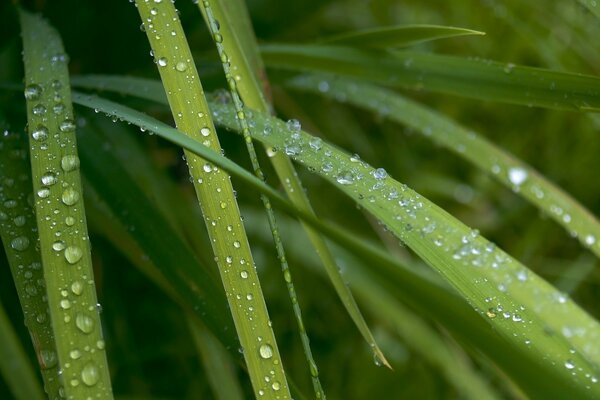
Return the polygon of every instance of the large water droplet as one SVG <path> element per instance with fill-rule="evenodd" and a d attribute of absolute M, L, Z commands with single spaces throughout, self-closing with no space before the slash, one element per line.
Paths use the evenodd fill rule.
<path fill-rule="evenodd" d="M 57 178 L 55 174 L 51 172 L 48 172 L 41 176 L 41 181 L 43 185 L 48 186 L 54 185 L 57 181 Z"/>
<path fill-rule="evenodd" d="M 92 386 L 96 384 L 99 380 L 100 376 L 98 368 L 92 363 L 87 363 L 83 368 L 81 372 L 81 381 L 88 386 Z"/>
<path fill-rule="evenodd" d="M 354 178 L 352 174 L 347 172 L 341 174 L 336 177 L 336 181 L 340 184 L 345 185 L 350 185 L 354 183 Z"/>
<path fill-rule="evenodd" d="M 69 246 L 65 249 L 64 253 L 65 259 L 66 259 L 68 263 L 73 264 L 77 263 L 82 258 L 83 254 L 82 249 L 77 246 Z"/>
<path fill-rule="evenodd" d="M 65 119 L 60 123 L 59 128 L 61 132 L 70 132 L 75 130 L 76 128 L 75 122 L 71 119 Z"/>
<path fill-rule="evenodd" d="M 87 315 L 82 313 L 78 313 L 75 320 L 75 323 L 78 329 L 82 332 L 88 334 L 92 332 L 94 328 L 94 322 L 92 318 Z"/>
<path fill-rule="evenodd" d="M 39 360 L 41 365 L 40 365 L 42 369 L 47 369 L 52 368 L 57 365 L 58 361 L 57 356 L 55 352 L 51 350 L 41 350 L 39 354 L 40 355 L 40 359 Z"/>
<path fill-rule="evenodd" d="M 161 57 L 157 60 L 157 64 L 161 67 L 165 67 L 168 63 L 168 62 L 167 58 L 163 57 Z"/>
<path fill-rule="evenodd" d="M 74 281 L 71 285 L 71 291 L 76 295 L 81 295 L 83 292 L 83 284 L 79 281 Z"/>
<path fill-rule="evenodd" d="M 67 188 L 62 194 L 61 198 L 63 203 L 66 205 L 71 206 L 77 203 L 79 199 L 79 193 L 75 190 L 72 188 Z"/>
<path fill-rule="evenodd" d="M 296 119 L 291 119 L 286 122 L 287 129 L 293 132 L 299 132 L 301 129 L 301 123 Z"/>
<path fill-rule="evenodd" d="M 387 177 L 387 173 L 384 168 L 379 168 L 373 171 L 372 170 L 372 174 L 375 179 L 380 180 L 384 179 Z"/>
<path fill-rule="evenodd" d="M 176 64 L 176 70 L 180 72 L 184 72 L 187 68 L 187 66 L 188 66 L 186 62 L 181 61 Z"/>
<path fill-rule="evenodd" d="M 80 163 L 79 158 L 75 155 L 65 155 L 61 160 L 61 166 L 64 171 L 67 172 L 75 170 L 79 167 Z"/>
<path fill-rule="evenodd" d="M 14 238 L 11 242 L 11 248 L 17 251 L 24 251 L 28 248 L 30 243 L 29 239 L 25 236 L 21 236 Z"/>
<path fill-rule="evenodd" d="M 41 86 L 40 86 L 36 84 L 30 84 L 25 87 L 24 94 L 26 99 L 32 101 L 38 100 L 41 96 L 42 90 Z"/>
<path fill-rule="evenodd" d="M 48 137 L 48 130 L 45 126 L 41 125 L 40 125 L 32 132 L 32 136 L 34 140 L 39 141 L 45 141 Z"/>
<path fill-rule="evenodd" d="M 271 346 L 271 345 L 264 343 L 266 344 L 262 344 L 259 348 L 259 353 L 262 359 L 269 359 L 273 357 L 273 349 Z"/>

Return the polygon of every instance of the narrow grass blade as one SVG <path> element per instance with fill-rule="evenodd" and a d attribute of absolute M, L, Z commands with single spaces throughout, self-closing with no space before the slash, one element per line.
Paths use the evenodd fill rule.
<path fill-rule="evenodd" d="M 40 400 L 45 398 L 34 369 L 33 369 L 23 348 L 1 303 L 0 304 L 0 344 L 0 373 L 12 392 L 15 400 Z"/>
<path fill-rule="evenodd" d="M 486 35 L 483 32 L 462 28 L 446 26 L 432 25 L 403 25 L 354 31 L 320 39 L 318 43 L 357 47 L 371 48 L 378 49 L 390 49 L 410 46 L 416 44 L 440 39 L 471 35 Z"/>
<path fill-rule="evenodd" d="M 238 83 L 231 71 L 235 71 L 242 77 L 241 82 L 247 79 L 252 83 L 256 83 L 247 63 L 243 63 L 245 69 L 241 72 L 236 62 L 244 58 L 235 36 L 231 31 L 236 25 L 227 19 L 223 20 L 224 15 L 218 0 L 211 6 L 211 2 L 207 0 L 202 3 L 201 10 L 213 36 L 223 67 L 226 79 L 228 83 L 230 95 L 238 116 L 238 120 L 244 139 L 254 173 L 260 180 L 265 181 L 264 175 L 261 169 L 250 133 L 250 127 L 245 117 L 244 106 L 241 99 L 242 91 L 238 89 Z M 281 267 L 284 279 L 298 328 L 301 341 L 310 373 L 316 398 L 326 399 L 318 374 L 318 369 L 313 357 L 309 338 L 303 321 L 301 308 L 297 296 L 291 273 L 279 232 L 275 215 L 268 197 L 262 193 L 261 197 L 267 216 L 277 254 Z M 260 106 L 266 104 L 260 96 L 260 91 L 256 84 L 244 85 L 246 97 L 256 98 L 255 105 Z M 298 179 L 296 173 L 288 173 L 282 181 L 287 182 Z M 213 6 L 220 18 L 218 22 L 213 14 Z M 233 52 L 236 56 L 231 59 L 229 55 Z M 266 106 L 262 110 L 267 112 Z M 281 168 L 276 170 L 281 172 Z"/>
<path fill-rule="evenodd" d="M 30 138 L 30 154 L 38 234 L 49 308 L 64 385 L 63 389 L 66 397 L 79 398 L 112 399 L 112 393 L 93 276 L 89 240 L 87 234 L 77 151 L 66 56 L 60 38 L 54 29 L 39 17 L 20 11 L 23 38 L 27 109 Z"/>
<path fill-rule="evenodd" d="M 600 18 L 600 3 L 596 0 L 579 0 L 580 3 L 596 16 Z"/>
<path fill-rule="evenodd" d="M 223 171 L 194 154 L 186 151 L 186 157 L 199 201 L 202 209 L 228 301 L 256 396 L 268 399 L 291 398 L 274 334 L 269 322 L 269 318 L 258 277 L 229 176 Z M 221 150 L 204 96 L 199 77 L 174 6 L 171 2 L 149 3 L 137 0 L 136 4 L 141 17 L 160 72 L 163 84 L 177 127 L 194 139 L 217 152 Z M 265 377 L 270 377 L 269 382 L 265 381 Z"/>
<path fill-rule="evenodd" d="M 58 371 L 58 362 L 53 332 L 48 311 L 48 305 L 45 300 L 46 292 L 39 249 L 35 246 L 38 236 L 34 211 L 27 200 L 31 194 L 32 186 L 29 161 L 27 157 L 28 147 L 27 137 L 6 130 L 0 139 L 0 201 L 4 209 L 0 214 L 0 233 L 23 312 L 24 322 L 30 333 L 44 383 L 46 393 L 51 399 L 59 396 L 60 385 Z M 37 380 L 29 384 L 35 390 Z"/>
<path fill-rule="evenodd" d="M 374 169 L 322 141 L 317 148 L 309 144 L 316 139 L 301 131 L 292 144 L 285 133 L 286 127 L 284 122 L 255 113 L 252 118 L 258 129 L 256 138 L 278 148 L 293 145 L 300 149 L 293 157 L 335 185 L 383 222 L 386 226 L 451 283 L 481 316 L 489 322 L 512 349 L 535 359 L 547 375 L 553 375 L 553 392 L 565 395 L 575 391 L 583 398 L 592 398 L 600 388 L 596 387 L 600 352 L 595 344 L 600 333 L 599 324 L 567 297 L 489 242 L 419 195 L 387 176 L 384 171 Z M 207 159 L 257 187 L 286 210 L 295 214 L 327 231 L 327 227 L 300 210 L 290 210 L 280 196 L 262 182 L 227 159 L 204 148 L 175 130 L 144 115 L 111 102 L 88 96 L 77 96 L 78 102 L 114 115 L 168 138 L 178 144 L 193 149 Z M 217 121 L 230 129 L 238 129 L 235 114 L 228 106 L 214 104 L 214 114 L 218 116 Z M 265 126 L 271 126 L 272 132 L 266 135 L 262 133 Z M 327 162 L 323 163 L 321 154 L 329 154 Z"/>
<path fill-rule="evenodd" d="M 207 378 L 211 384 L 216 400 L 243 400 L 244 396 L 235 375 L 235 369 L 231 361 L 229 354 L 225 353 L 221 343 L 202 325 L 188 318 L 190 331 L 195 344 L 201 356 Z"/>
<path fill-rule="evenodd" d="M 262 54 L 268 66 L 293 70 L 325 72 L 379 83 L 387 86 L 446 93 L 470 98 L 557 109 L 596 112 L 600 110 L 600 78 L 592 76 L 498 63 L 493 61 L 472 59 L 425 53 L 402 51 L 390 53 L 335 46 L 299 45 L 264 45 L 262 49 Z"/>
<path fill-rule="evenodd" d="M 251 59 L 260 58 L 260 54 L 252 55 L 248 54 L 258 51 L 254 45 L 244 48 L 239 45 L 242 41 L 241 37 L 254 37 L 253 31 L 247 29 L 242 31 L 243 27 L 250 24 L 242 22 L 244 18 L 239 17 L 235 20 L 231 20 L 234 14 L 227 14 L 226 2 L 219 0 L 202 4 L 209 4 L 209 8 L 204 10 L 204 15 L 208 14 L 207 10 L 214 11 L 216 19 L 227 24 L 221 24 L 224 28 L 221 44 L 228 62 L 241 76 L 246 77 L 238 82 L 234 79 L 228 79 L 232 90 L 238 93 L 246 108 L 268 113 L 271 107 L 266 103 L 264 94 L 257 83 L 259 79 L 253 72 L 251 65 Z M 390 366 L 375 340 L 355 301 L 351 292 L 340 275 L 339 270 L 326 244 L 320 234 L 304 223 L 305 229 L 313 246 L 319 255 L 335 290 L 350 316 L 380 362 L 389 368 Z M 277 152 L 267 149 L 267 153 L 288 197 L 299 208 L 308 213 L 314 214 L 311 204 L 293 165 L 285 153 Z M 307 349 L 307 355 L 313 379 L 313 385 L 319 396 L 324 396 L 319 380 L 317 367 Z M 296 130 L 301 128 L 298 121 L 289 121 L 289 134 L 294 135 Z M 308 347 L 308 338 L 303 335 L 305 347 Z M 247 137 L 246 142 L 251 144 L 251 139 Z M 241 103 L 237 102 L 236 107 L 240 107 Z M 235 93 L 233 97 L 236 104 Z M 300 326 L 304 325 L 299 321 Z M 276 231 L 276 227 L 271 230 Z"/>
<path fill-rule="evenodd" d="M 389 90 L 364 83 L 322 76 L 304 76 L 293 79 L 290 83 L 291 87 L 319 94 L 329 98 L 340 100 L 386 117 L 391 120 L 408 126 L 477 166 L 480 170 L 490 175 L 526 199 L 565 228 L 570 235 L 577 237 L 582 244 L 593 252 L 596 256 L 600 257 L 600 223 L 594 215 L 569 195 L 550 182 L 532 168 L 512 155 L 504 151 L 474 132 L 459 125 L 448 118 L 428 108 Z"/>

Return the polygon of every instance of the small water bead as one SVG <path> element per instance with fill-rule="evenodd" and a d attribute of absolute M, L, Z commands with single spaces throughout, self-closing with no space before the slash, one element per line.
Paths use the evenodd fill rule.
<path fill-rule="evenodd" d="M 323 164 L 322 169 L 323 172 L 328 173 L 332 171 L 333 169 L 333 164 L 329 162 L 325 162 L 327 163 Z"/>
<path fill-rule="evenodd" d="M 75 130 L 76 129 L 76 125 L 74 120 L 70 119 L 66 119 L 62 121 L 59 126 L 59 130 L 64 133 L 65 132 L 71 132 Z"/>
<path fill-rule="evenodd" d="M 210 128 L 206 127 L 204 127 L 200 129 L 200 132 L 202 136 L 207 137 L 209 136 L 211 131 Z"/>
<path fill-rule="evenodd" d="M 575 367 L 575 365 L 573 361 L 571 360 L 566 360 L 564 364 L 565 368 L 569 370 L 574 369 Z"/>
<path fill-rule="evenodd" d="M 42 89 L 40 85 L 34 84 L 30 84 L 25 87 L 24 93 L 25 99 L 31 101 L 35 101 L 39 99 L 41 95 L 42 91 Z"/>
<path fill-rule="evenodd" d="M 65 172 L 69 172 L 78 169 L 80 165 L 80 161 L 78 157 L 75 155 L 67 155 L 61 158 L 61 167 Z"/>
<path fill-rule="evenodd" d="M 163 67 L 167 66 L 168 62 L 167 58 L 163 57 L 161 57 L 157 60 L 157 64 L 161 67 Z"/>
<path fill-rule="evenodd" d="M 17 205 L 17 201 L 15 200 L 9 199 L 11 200 L 5 200 L 3 204 L 5 208 L 10 209 L 15 208 Z"/>
<path fill-rule="evenodd" d="M 379 168 L 373 171 L 372 170 L 372 174 L 375 179 L 380 180 L 384 179 L 387 177 L 387 173 L 384 168 Z"/>
<path fill-rule="evenodd" d="M 70 264 L 75 264 L 79 261 L 80 261 L 83 256 L 83 253 L 81 249 L 77 246 L 69 246 L 65 249 L 64 254 L 66 261 Z"/>
<path fill-rule="evenodd" d="M 25 216 L 21 215 L 19 216 L 18 216 L 13 219 L 13 224 L 14 222 L 15 226 L 20 227 L 26 224 L 26 220 Z"/>
<path fill-rule="evenodd" d="M 105 348 L 105 341 L 101 339 L 97 341 L 96 346 L 99 350 L 104 350 Z"/>
<path fill-rule="evenodd" d="M 227 264 L 231 264 L 233 262 L 233 258 L 231 256 L 227 256 L 226 259 L 225 258 Z"/>
<path fill-rule="evenodd" d="M 61 251 L 65 249 L 66 247 L 64 241 L 58 240 L 60 241 L 55 241 L 52 245 L 52 249 L 56 251 Z"/>
<path fill-rule="evenodd" d="M 345 185 L 350 185 L 354 183 L 354 176 L 351 174 L 347 172 L 341 174 L 336 177 L 336 181 L 340 184 Z"/>
<path fill-rule="evenodd" d="M 87 315 L 82 313 L 78 313 L 75 319 L 75 323 L 78 329 L 82 332 L 88 334 L 92 332 L 94 328 L 94 320 L 90 317 Z"/>
<path fill-rule="evenodd" d="M 36 115 L 41 116 L 39 115 L 44 115 L 47 111 L 46 107 L 42 104 L 36 104 L 32 109 L 33 114 Z"/>
<path fill-rule="evenodd" d="M 64 204 L 68 206 L 71 206 L 77 203 L 80 197 L 78 192 L 72 188 L 67 188 L 62 194 L 61 199 Z"/>
<path fill-rule="evenodd" d="M 51 172 L 48 172 L 41 176 L 41 183 L 46 186 L 50 186 L 56 184 L 58 180 L 55 174 Z"/>
<path fill-rule="evenodd" d="M 234 247 L 239 249 L 241 246 L 241 242 L 236 240 L 236 241 L 233 242 L 233 245 Z"/>
<path fill-rule="evenodd" d="M 61 308 L 66 310 L 71 308 L 71 304 L 69 300 L 68 299 L 64 299 L 60 301 L 60 304 Z"/>
<path fill-rule="evenodd" d="M 182 61 L 181 61 L 177 63 L 175 68 L 176 68 L 177 71 L 182 72 L 186 71 L 188 66 L 186 62 Z"/>
<path fill-rule="evenodd" d="M 591 246 L 595 244 L 596 242 L 596 237 L 593 235 L 587 235 L 584 240 L 586 245 Z"/>
<path fill-rule="evenodd" d="M 54 114 L 58 114 L 56 115 L 62 114 L 65 110 L 65 105 L 61 102 L 60 102 L 56 104 L 52 107 Z"/>
<path fill-rule="evenodd" d="M 273 349 L 271 345 L 264 343 L 266 344 L 262 344 L 259 348 L 259 353 L 262 359 L 269 359 L 273 357 Z"/>
<path fill-rule="evenodd" d="M 71 216 L 69 216 L 65 218 L 65 224 L 68 226 L 73 226 L 75 223 L 75 218 Z"/>
<path fill-rule="evenodd" d="M 24 251 L 28 248 L 30 243 L 29 239 L 25 236 L 21 236 L 14 238 L 11 242 L 11 248 L 16 251 Z"/>
<path fill-rule="evenodd" d="M 291 119 L 286 122 L 287 129 L 292 132 L 299 132 L 301 129 L 301 123 L 296 119 Z"/>
<path fill-rule="evenodd" d="M 514 167 L 509 169 L 508 173 L 508 177 L 511 183 L 517 187 L 524 183 L 527 179 L 528 175 L 527 171 L 523 168 L 519 167 Z"/>
<path fill-rule="evenodd" d="M 42 188 L 37 192 L 37 196 L 40 198 L 45 198 L 49 197 L 50 193 L 50 190 L 47 188 Z"/>
<path fill-rule="evenodd" d="M 83 293 L 84 288 L 83 284 L 79 281 L 74 281 L 71 285 L 71 289 L 72 293 L 79 296 L 80 295 Z"/>
<path fill-rule="evenodd" d="M 212 171 L 213 170 L 212 166 L 208 163 L 204 164 L 203 168 L 204 172 L 207 172 L 208 173 Z"/>
<path fill-rule="evenodd" d="M 98 368 L 92 363 L 87 363 L 84 367 L 81 372 L 81 381 L 88 386 L 92 386 L 96 384 L 99 380 L 100 376 Z"/>
<path fill-rule="evenodd" d="M 52 350 L 41 350 L 39 354 L 40 356 L 40 360 L 41 368 L 44 369 L 48 369 L 52 368 L 56 366 L 58 362 L 57 354 Z"/>
<path fill-rule="evenodd" d="M 314 150 L 320 150 L 322 147 L 322 139 L 318 137 L 313 137 L 309 142 L 309 146 Z"/>
<path fill-rule="evenodd" d="M 279 382 L 273 382 L 273 384 L 271 386 L 274 391 L 276 391 L 280 390 L 281 386 Z"/>
<path fill-rule="evenodd" d="M 244 270 L 240 272 L 240 277 L 243 279 L 247 279 L 248 277 L 248 272 Z"/>
<path fill-rule="evenodd" d="M 48 130 L 45 126 L 41 125 L 39 125 L 34 131 L 33 129 L 32 135 L 33 139 L 37 141 L 45 141 L 48 137 Z"/>

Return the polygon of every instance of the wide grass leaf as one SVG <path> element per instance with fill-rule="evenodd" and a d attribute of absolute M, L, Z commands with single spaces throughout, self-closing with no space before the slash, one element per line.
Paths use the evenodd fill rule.
<path fill-rule="evenodd" d="M 398 51 L 393 53 L 339 46 L 299 45 L 281 45 L 271 44 L 262 47 L 262 53 L 267 66 L 297 71 L 320 71 L 378 83 L 392 87 L 439 92 L 477 99 L 566 110 L 593 111 L 600 111 L 600 78 L 581 74 L 568 73 L 473 58 L 465 58 L 420 52 Z"/>

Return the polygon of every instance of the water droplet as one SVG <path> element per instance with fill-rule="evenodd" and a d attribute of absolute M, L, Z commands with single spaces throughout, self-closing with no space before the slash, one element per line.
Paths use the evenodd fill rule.
<path fill-rule="evenodd" d="M 244 270 L 240 272 L 240 275 L 242 279 L 247 279 L 248 277 L 248 272 Z"/>
<path fill-rule="evenodd" d="M 26 250 L 29 246 L 30 242 L 28 238 L 25 236 L 21 236 L 14 238 L 11 242 L 11 248 L 17 251 L 22 251 Z"/>
<path fill-rule="evenodd" d="M 71 285 L 71 291 L 76 295 L 81 295 L 83 292 L 83 288 L 84 290 L 83 284 L 79 281 L 74 281 Z"/>
<path fill-rule="evenodd" d="M 50 194 L 50 190 L 47 188 L 41 188 L 37 193 L 38 197 L 42 198 L 46 198 L 49 197 Z"/>
<path fill-rule="evenodd" d="M 65 224 L 68 226 L 73 226 L 75 223 L 75 218 L 71 216 L 69 216 L 65 218 Z"/>
<path fill-rule="evenodd" d="M 60 102 L 56 104 L 52 107 L 54 114 L 56 114 L 58 115 L 64 112 L 65 110 L 65 105 L 61 102 Z"/>
<path fill-rule="evenodd" d="M 36 104 L 32 109 L 33 114 L 36 115 L 43 115 L 45 114 L 47 110 L 45 106 L 42 104 Z"/>
<path fill-rule="evenodd" d="M 53 250 L 57 251 L 61 251 L 65 249 L 66 247 L 64 241 L 60 240 L 59 241 L 55 241 L 52 245 Z"/>
<path fill-rule="evenodd" d="M 309 146 L 314 150 L 320 150 L 322 147 L 322 139 L 318 137 L 313 137 L 309 142 Z"/>
<path fill-rule="evenodd" d="M 81 353 L 78 349 L 74 349 L 69 352 L 70 359 L 76 360 L 80 358 L 81 357 Z"/>
<path fill-rule="evenodd" d="M 72 188 L 67 188 L 62 194 L 61 198 L 63 203 L 66 205 L 71 206 L 77 203 L 79 199 L 79 193 L 75 190 Z"/>
<path fill-rule="evenodd" d="M 67 299 L 62 299 L 60 302 L 60 304 L 61 308 L 66 310 L 71 308 L 71 304 L 69 300 Z"/>
<path fill-rule="evenodd" d="M 273 357 L 273 349 L 271 346 L 271 345 L 265 343 L 260 346 L 259 351 L 261 358 L 265 359 L 269 359 Z"/>
<path fill-rule="evenodd" d="M 299 132 L 301 129 L 301 123 L 296 119 L 291 119 L 287 121 L 286 125 L 288 130 L 294 132 Z"/>
<path fill-rule="evenodd" d="M 69 246 L 65 249 L 64 253 L 65 259 L 66 259 L 68 263 L 73 264 L 77 263 L 83 257 L 83 253 L 81 249 L 79 247 L 75 246 Z"/>
<path fill-rule="evenodd" d="M 213 170 L 211 165 L 208 163 L 206 163 L 205 165 L 204 163 L 203 170 L 208 173 L 212 171 Z"/>
<path fill-rule="evenodd" d="M 274 391 L 276 391 L 280 390 L 281 386 L 279 382 L 273 382 L 273 384 L 271 386 Z"/>
<path fill-rule="evenodd" d="M 57 178 L 55 174 L 51 172 L 48 172 L 41 176 L 41 183 L 46 186 L 50 186 L 55 184 L 57 182 Z"/>
<path fill-rule="evenodd" d="M 233 242 L 233 246 L 236 248 L 240 248 L 241 246 L 241 245 L 240 241 L 237 241 L 237 240 Z"/>
<path fill-rule="evenodd" d="M 528 176 L 528 175 L 527 171 L 523 168 L 519 167 L 514 167 L 509 169 L 508 173 L 508 177 L 511 183 L 516 186 L 519 186 L 524 183 Z"/>
<path fill-rule="evenodd" d="M 158 59 L 157 62 L 160 67 L 164 67 L 166 66 L 168 62 L 167 58 L 163 57 L 162 57 Z"/>
<path fill-rule="evenodd" d="M 372 170 L 372 174 L 375 179 L 380 180 L 384 179 L 387 177 L 387 173 L 384 168 L 379 168 L 373 171 Z"/>
<path fill-rule="evenodd" d="M 75 130 L 76 128 L 75 122 L 71 119 L 66 119 L 62 121 L 59 126 L 59 130 L 62 132 L 71 132 Z"/>
<path fill-rule="evenodd" d="M 350 185 L 354 183 L 354 176 L 351 174 L 347 172 L 341 174 L 336 177 L 336 181 L 340 184 L 345 185 Z"/>
<path fill-rule="evenodd" d="M 81 313 L 78 313 L 75 320 L 75 323 L 78 329 L 82 332 L 88 334 L 92 332 L 94 328 L 94 323 L 93 319 L 85 314 Z"/>
<path fill-rule="evenodd" d="M 79 168 L 80 164 L 79 158 L 75 155 L 67 155 L 61 158 L 61 166 L 64 171 L 67 172 L 75 170 Z"/>
<path fill-rule="evenodd" d="M 40 353 L 40 360 L 41 368 L 43 369 L 47 369 L 52 368 L 57 365 L 58 361 L 57 356 L 55 352 L 51 350 L 41 350 Z"/>
<path fill-rule="evenodd" d="M 566 360 L 564 364 L 565 368 L 570 370 L 575 368 L 575 365 L 573 361 L 571 360 Z"/>
<path fill-rule="evenodd" d="M 87 363 L 83 368 L 81 372 L 81 381 L 88 386 L 92 386 L 96 384 L 99 380 L 100 376 L 98 368 L 92 363 Z"/>
<path fill-rule="evenodd" d="M 176 70 L 180 72 L 184 72 L 187 68 L 187 66 L 188 66 L 186 62 L 181 61 L 176 64 Z"/>
<path fill-rule="evenodd" d="M 207 137 L 210 135 L 210 128 L 206 127 L 204 127 L 200 129 L 200 132 L 202 136 Z"/>
<path fill-rule="evenodd" d="M 34 140 L 39 141 L 45 141 L 48 137 L 48 130 L 45 126 L 41 125 L 40 125 L 32 132 L 32 136 Z"/>
<path fill-rule="evenodd" d="M 496 317 L 497 315 L 496 310 L 494 308 L 490 308 L 486 311 L 486 315 L 490 318 L 492 319 Z"/>
<path fill-rule="evenodd" d="M 39 99 L 41 95 L 42 91 L 42 87 L 36 84 L 30 84 L 25 87 L 24 94 L 25 98 L 30 101 L 35 101 Z"/>
<path fill-rule="evenodd" d="M 26 224 L 26 220 L 25 216 L 21 215 L 22 216 L 18 216 L 13 219 L 13 224 L 14 222 L 15 226 L 20 227 Z"/>

